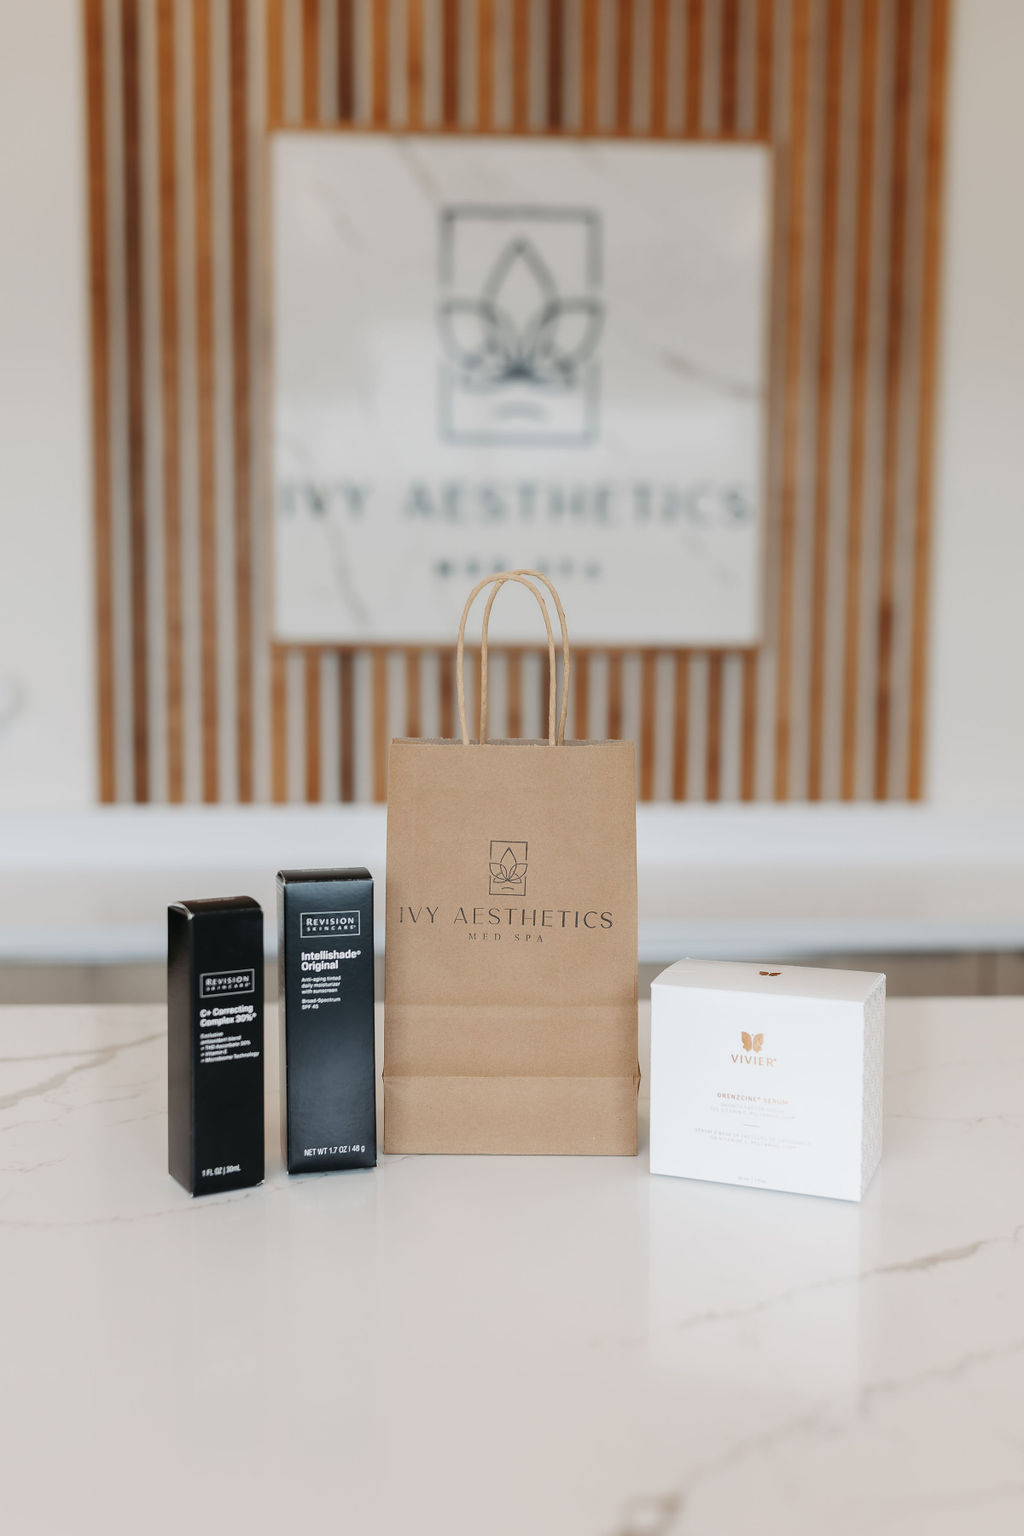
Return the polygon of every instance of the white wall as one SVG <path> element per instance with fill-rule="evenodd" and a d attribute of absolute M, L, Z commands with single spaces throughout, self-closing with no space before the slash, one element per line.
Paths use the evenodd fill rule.
<path fill-rule="evenodd" d="M 88 802 L 95 793 L 93 636 L 87 388 L 87 262 L 84 165 L 84 114 L 80 0 L 0 0 L 0 499 L 0 806 Z"/>
<path fill-rule="evenodd" d="M 95 794 L 93 627 L 88 430 L 88 337 L 83 78 L 79 0 L 0 0 L 0 207 L 5 211 L 0 240 L 0 805 L 83 803 Z M 1024 51 L 1023 0 L 955 0 L 951 66 L 930 711 L 929 797 L 942 804 L 1024 803 L 1024 202 L 1020 191 L 1024 128 L 1024 95 L 1017 78 Z M 10 684 L 24 702 L 13 719 L 3 723 Z"/>
<path fill-rule="evenodd" d="M 1024 4 L 1019 0 L 956 0 L 954 19 L 945 221 L 942 391 L 940 397 L 930 723 L 929 797 L 943 804 L 1024 803 L 1024 197 L 1024 98 L 1019 75 L 1024 52 Z"/>

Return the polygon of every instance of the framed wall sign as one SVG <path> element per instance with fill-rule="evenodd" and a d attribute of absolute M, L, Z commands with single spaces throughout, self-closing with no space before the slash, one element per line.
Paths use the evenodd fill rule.
<path fill-rule="evenodd" d="M 275 637 L 290 643 L 450 643 L 467 588 L 492 569 L 528 565 L 556 576 L 579 644 L 745 647 L 760 638 L 763 475 L 771 151 L 762 144 L 277 133 L 272 140 L 273 581 Z M 503 625 L 501 639 L 536 641 L 535 628 L 513 636 Z"/>

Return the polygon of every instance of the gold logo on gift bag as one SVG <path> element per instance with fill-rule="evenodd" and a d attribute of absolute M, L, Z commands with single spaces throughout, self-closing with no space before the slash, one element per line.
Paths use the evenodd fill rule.
<path fill-rule="evenodd" d="M 527 854 L 528 844 L 524 841 L 491 840 L 489 868 L 490 873 L 489 894 L 526 895 Z"/>

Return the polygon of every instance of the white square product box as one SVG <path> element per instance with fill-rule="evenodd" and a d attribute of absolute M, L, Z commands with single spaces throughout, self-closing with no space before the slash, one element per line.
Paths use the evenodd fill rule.
<path fill-rule="evenodd" d="M 662 972 L 652 985 L 650 1164 L 651 1172 L 860 1201 L 881 1156 L 882 1131 L 885 977 L 880 974 L 778 965 L 682 960 Z"/>

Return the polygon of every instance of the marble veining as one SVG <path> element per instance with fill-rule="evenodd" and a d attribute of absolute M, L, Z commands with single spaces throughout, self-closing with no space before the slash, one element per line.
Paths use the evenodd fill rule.
<path fill-rule="evenodd" d="M 56 1071 L 41 1081 L 35 1081 L 22 1088 L 0 1096 L 0 1112 L 28 1099 L 40 1098 L 64 1086 L 79 1073 L 99 1070 L 117 1057 L 121 1052 L 167 1038 L 163 1032 L 143 1036 L 137 1039 L 90 1052 L 83 1060 L 81 1052 L 61 1051 L 34 1056 L 0 1058 L 0 1066 L 14 1062 L 76 1058 L 70 1066 Z"/>
<path fill-rule="evenodd" d="M 165 1174 L 163 1011 L 158 1008 L 0 1009 L 0 1262 L 5 1393 L 0 1398 L 5 1524 L 14 1531 L 179 1532 L 188 1525 L 264 1534 L 284 1529 L 443 1533 L 447 1536 L 726 1536 L 747 1532 L 1017 1535 L 1024 1524 L 1024 1201 L 1019 1190 L 1024 1151 L 1024 1000 L 891 1002 L 887 1022 L 886 1145 L 880 1170 L 861 1205 L 649 1176 L 644 1147 L 638 1159 L 385 1158 L 375 1172 L 286 1178 L 277 1151 L 275 1032 L 268 1029 L 268 1179 L 262 1188 L 191 1201 Z"/>

